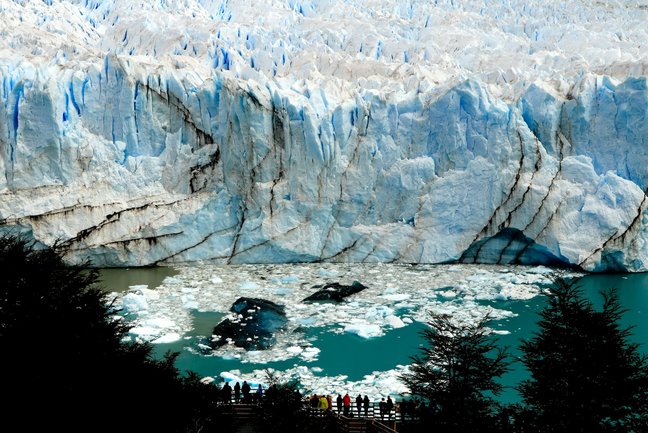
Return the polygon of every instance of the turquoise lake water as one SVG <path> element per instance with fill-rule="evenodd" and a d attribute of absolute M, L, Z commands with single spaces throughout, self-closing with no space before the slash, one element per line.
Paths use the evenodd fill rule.
<path fill-rule="evenodd" d="M 313 341 L 313 345 L 321 350 L 317 364 L 322 370 L 318 375 L 324 376 L 347 375 L 349 381 L 357 381 L 374 371 L 382 371 L 394 368 L 397 364 L 410 364 L 410 356 L 415 355 L 423 340 L 419 333 L 426 325 L 416 322 L 408 326 L 387 332 L 384 336 L 367 339 L 348 333 L 334 333 L 326 328 L 309 328 L 304 332 Z M 258 369 L 271 368 L 283 370 L 299 365 L 301 361 L 293 359 L 263 364 L 243 363 L 237 359 L 226 359 L 215 356 L 206 356 L 188 348 L 196 349 L 198 342 L 210 335 L 213 327 L 223 317 L 222 313 L 192 311 L 193 329 L 187 338 L 173 343 L 155 345 L 155 354 L 160 357 L 168 350 L 181 352 L 176 365 L 182 370 L 191 370 L 203 376 L 218 376 L 221 372 L 237 369 L 244 373 Z M 599 294 L 602 289 L 615 288 L 623 306 L 628 309 L 622 320 L 624 326 L 633 326 L 632 340 L 640 344 L 642 352 L 648 352 L 648 325 L 644 311 L 648 311 L 648 274 L 606 274 L 602 275 L 588 275 L 578 279 L 583 291 L 598 309 L 602 303 Z M 510 334 L 497 336 L 499 344 L 507 346 L 512 356 L 519 356 L 518 348 L 520 340 L 532 337 L 536 329 L 538 314 L 546 301 L 540 296 L 526 301 L 489 301 L 484 303 L 516 313 L 515 317 L 494 322 L 492 327 L 508 330 Z M 124 291 L 133 285 L 147 284 L 151 288 L 157 287 L 165 277 L 174 275 L 175 271 L 170 268 L 142 268 L 138 269 L 109 269 L 101 271 L 102 286 L 108 291 Z M 519 397 L 513 386 L 527 375 L 521 364 L 513 362 L 509 373 L 502 377 L 502 382 L 507 388 L 500 397 L 501 402 L 517 402 Z"/>

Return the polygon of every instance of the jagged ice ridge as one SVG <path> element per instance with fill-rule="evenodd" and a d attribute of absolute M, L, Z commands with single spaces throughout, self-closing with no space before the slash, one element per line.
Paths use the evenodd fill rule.
<path fill-rule="evenodd" d="M 18 229 L 45 244 L 62 243 L 69 246 L 68 260 L 102 266 L 125 266 L 213 259 L 226 263 L 337 261 L 358 262 L 461 262 L 571 264 L 590 270 L 648 270 L 646 194 L 648 179 L 648 87 L 646 82 L 648 2 L 640 0 L 597 2 L 574 0 L 531 5 L 523 1 L 317 1 L 271 0 L 263 2 L 218 0 L 138 1 L 38 1 L 0 0 L 0 221 L 4 230 Z"/>

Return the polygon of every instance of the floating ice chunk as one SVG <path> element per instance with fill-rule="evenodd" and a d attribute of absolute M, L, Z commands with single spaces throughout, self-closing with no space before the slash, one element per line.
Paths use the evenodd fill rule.
<path fill-rule="evenodd" d="M 254 282 L 252 282 L 248 281 L 241 284 L 240 287 L 241 290 L 255 290 L 255 291 L 260 289 L 260 285 Z"/>
<path fill-rule="evenodd" d="M 180 278 L 172 276 L 168 276 L 164 278 L 163 283 L 163 284 L 168 285 L 182 284 L 182 280 Z"/>
<path fill-rule="evenodd" d="M 184 308 L 189 309 L 198 309 L 199 305 L 194 295 L 181 295 L 180 298 Z"/>
<path fill-rule="evenodd" d="M 156 317 L 154 318 L 148 319 L 143 322 L 145 326 L 147 326 L 161 329 L 170 328 L 176 325 L 174 321 L 167 318 L 161 317 Z"/>
<path fill-rule="evenodd" d="M 177 333 L 173 332 L 164 335 L 152 341 L 153 344 L 165 344 L 172 343 L 181 339 L 181 335 Z"/>
<path fill-rule="evenodd" d="M 324 277 L 335 277 L 339 276 L 339 272 L 332 270 L 329 269 L 319 268 L 317 274 Z"/>
<path fill-rule="evenodd" d="M 138 337 L 139 338 L 147 341 L 158 337 L 162 331 L 160 328 L 147 326 L 137 326 L 139 327 L 134 327 L 129 330 L 129 333 Z"/>
<path fill-rule="evenodd" d="M 239 370 L 232 370 L 229 372 L 221 372 L 220 375 L 224 382 L 237 382 L 242 383 L 243 381 L 240 376 L 240 374 L 241 374 Z"/>
<path fill-rule="evenodd" d="M 301 358 L 308 362 L 316 360 L 316 359 L 320 352 L 320 349 L 315 347 L 306 347 L 300 355 Z"/>
<path fill-rule="evenodd" d="M 219 284 L 223 283 L 223 282 L 222 278 L 218 277 L 219 276 L 215 276 L 211 278 L 210 281 L 213 284 Z"/>
<path fill-rule="evenodd" d="M 278 277 L 272 278 L 272 281 L 276 283 L 280 283 L 287 284 L 299 282 L 300 278 L 296 275 L 286 275 L 288 276 Z"/>
<path fill-rule="evenodd" d="M 127 313 L 137 313 L 148 309 L 148 303 L 145 296 L 143 294 L 133 293 L 128 293 L 122 297 L 122 303 L 124 308 Z"/>
<path fill-rule="evenodd" d="M 210 384 L 214 382 L 215 380 L 214 378 L 210 376 L 206 376 L 201 379 L 200 380 L 201 383 L 206 384 Z"/>
<path fill-rule="evenodd" d="M 514 285 L 510 284 L 512 285 L 507 285 L 502 288 L 500 295 L 505 297 L 509 299 L 522 300 L 527 300 L 533 298 L 539 294 L 539 288 L 536 286 L 523 284 L 519 285 Z"/>
<path fill-rule="evenodd" d="M 401 328 L 407 325 L 398 317 L 393 315 L 390 315 L 385 318 L 385 320 L 393 329 Z"/>
<path fill-rule="evenodd" d="M 291 346 L 286 349 L 286 351 L 289 353 L 293 355 L 298 355 L 304 351 L 301 347 L 297 346 Z"/>
<path fill-rule="evenodd" d="M 450 299 L 453 298 L 457 297 L 457 293 L 455 291 L 451 290 L 445 290 L 447 291 L 438 292 L 437 294 L 442 297 Z"/>
<path fill-rule="evenodd" d="M 355 334 L 363 338 L 367 338 L 376 337 L 383 335 L 383 331 L 382 331 L 380 326 L 370 323 L 356 319 L 350 323 L 345 326 L 344 331 L 346 332 Z"/>

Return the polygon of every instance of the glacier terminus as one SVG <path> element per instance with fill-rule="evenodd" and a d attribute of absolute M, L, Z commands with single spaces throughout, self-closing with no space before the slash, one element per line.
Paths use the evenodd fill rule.
<path fill-rule="evenodd" d="M 549 264 L 575 266 L 588 271 L 648 271 L 648 81 L 648 1 L 640 0 L 527 2 L 522 0 L 318 0 L 151 0 L 0 0 L 0 230 L 18 231 L 42 244 L 68 246 L 67 261 L 98 266 L 134 266 L 203 260 L 226 263 L 349 262 Z"/>

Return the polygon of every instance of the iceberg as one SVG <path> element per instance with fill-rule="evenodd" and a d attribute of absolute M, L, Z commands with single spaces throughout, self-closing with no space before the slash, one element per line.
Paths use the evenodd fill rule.
<path fill-rule="evenodd" d="M 0 232 L 19 232 L 41 244 L 66 246 L 68 262 L 100 266 L 136 266 L 206 260 L 229 264 L 316 262 L 480 263 L 562 265 L 593 271 L 647 271 L 648 110 L 646 8 L 640 0 L 592 4 L 580 0 L 548 1 L 533 6 L 522 0 L 435 1 L 271 0 L 264 2 L 224 2 L 209 0 L 174 2 L 68 0 L 37 2 L 12 1 L 0 3 Z"/>

